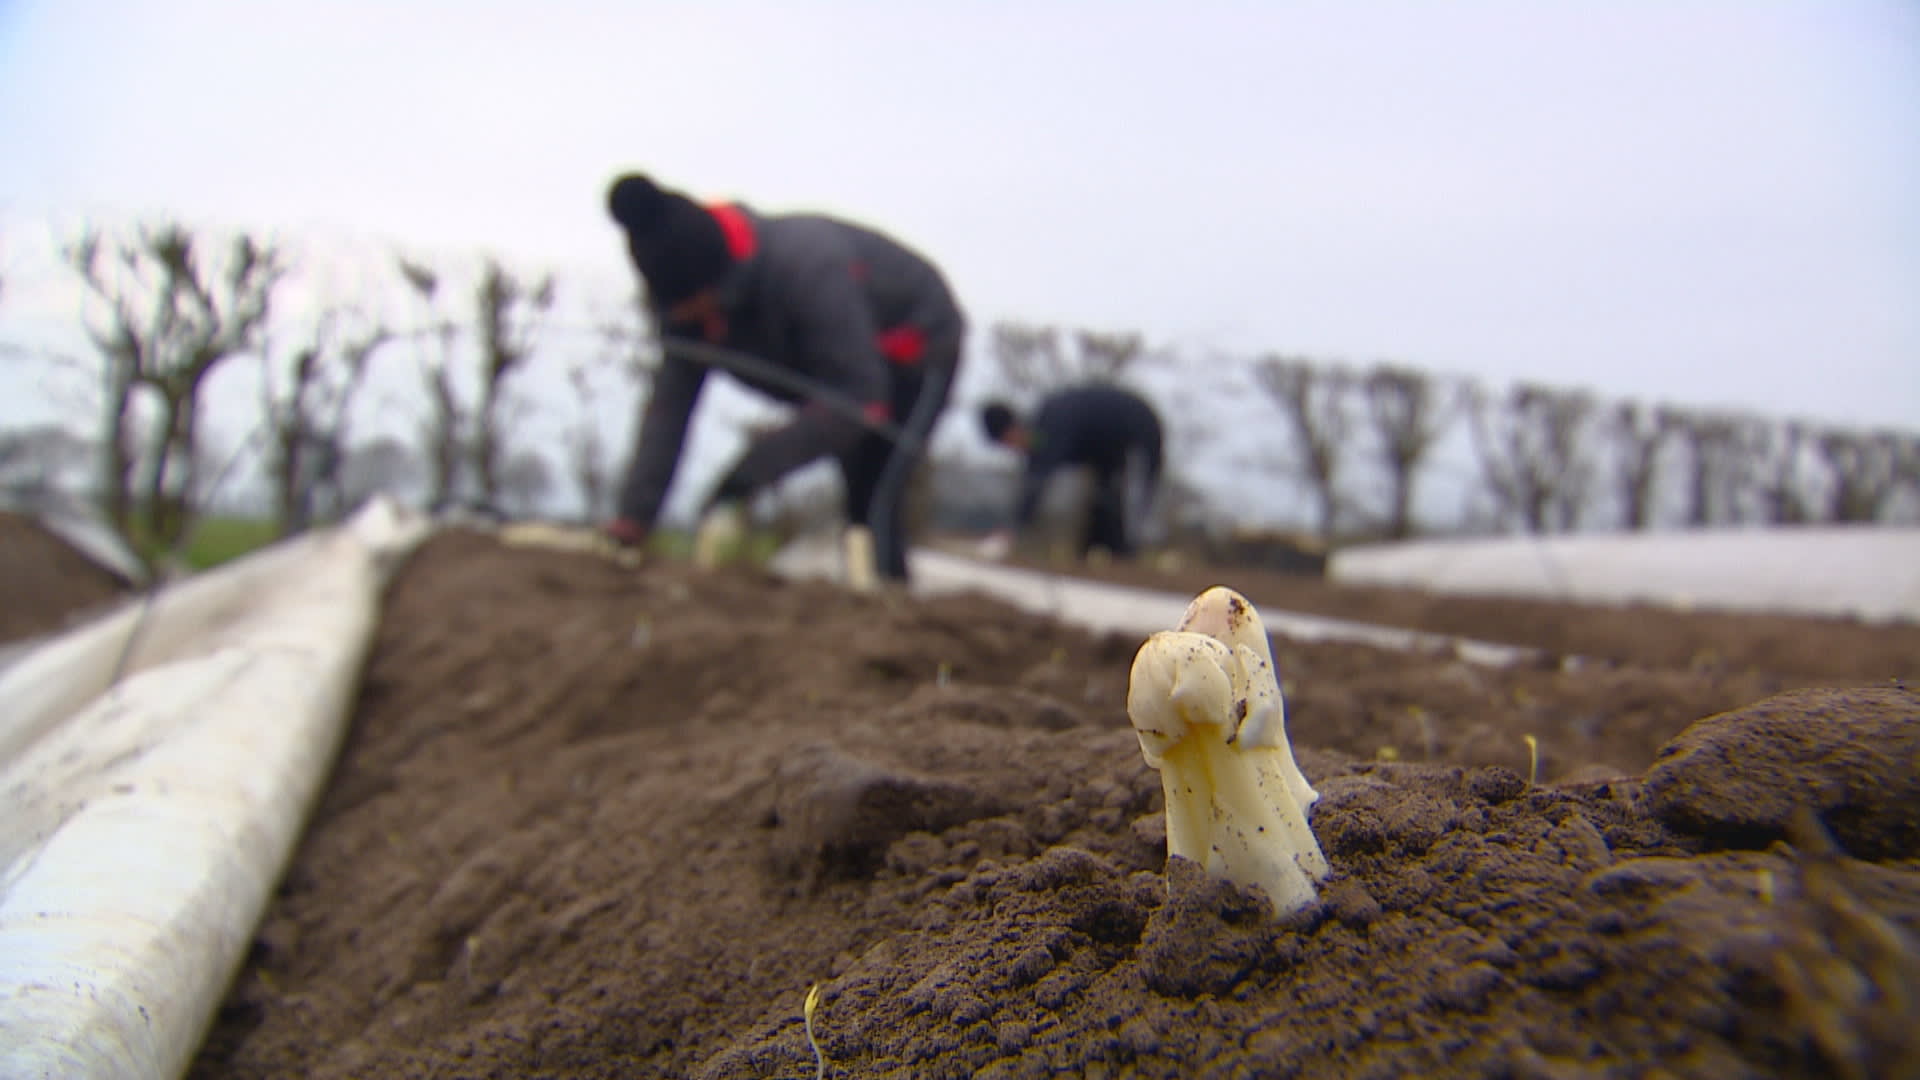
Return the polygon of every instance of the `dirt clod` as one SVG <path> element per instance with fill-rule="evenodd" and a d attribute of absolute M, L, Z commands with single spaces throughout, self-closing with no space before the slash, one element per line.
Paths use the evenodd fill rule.
<path fill-rule="evenodd" d="M 1900 686 L 1839 691 L 1813 690 L 1784 694 L 1698 721 L 1666 746 L 1647 775 L 1645 794 L 1654 813 L 1674 827 L 1700 835 L 1719 845 L 1757 847 L 1783 837 L 1795 812 L 1805 807 L 1818 815 L 1849 854 L 1868 859 L 1906 858 L 1920 846 L 1920 692 Z"/>

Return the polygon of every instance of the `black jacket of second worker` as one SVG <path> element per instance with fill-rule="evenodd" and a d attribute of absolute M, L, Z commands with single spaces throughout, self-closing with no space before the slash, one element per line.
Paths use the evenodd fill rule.
<path fill-rule="evenodd" d="M 720 288 L 727 329 L 725 340 L 713 343 L 755 356 L 850 398 L 875 419 L 904 420 L 892 415 L 895 378 L 921 365 L 957 366 L 965 319 L 944 277 L 930 261 L 878 231 L 818 214 L 762 215 L 739 203 L 710 207 L 726 235 L 735 263 Z M 622 517 L 650 527 L 664 502 L 682 455 L 688 424 L 710 369 L 686 357 L 670 354 L 663 359 L 642 417 L 619 505 Z M 786 388 L 740 377 L 744 384 L 779 402 L 803 405 L 788 423 L 756 439 L 722 485 L 734 493 L 754 492 L 823 457 L 847 454 L 865 432 L 861 425 Z"/>
<path fill-rule="evenodd" d="M 1023 527 L 1032 521 L 1048 480 L 1061 467 L 1089 467 L 1102 477 L 1113 477 L 1125 467 L 1130 452 L 1138 451 L 1148 471 L 1147 481 L 1157 479 L 1161 465 L 1163 429 L 1154 407 L 1136 393 L 1114 385 L 1094 384 L 1057 391 L 1043 401 L 1026 424 L 1031 439 L 1025 472 L 1016 506 L 1016 523 Z"/>

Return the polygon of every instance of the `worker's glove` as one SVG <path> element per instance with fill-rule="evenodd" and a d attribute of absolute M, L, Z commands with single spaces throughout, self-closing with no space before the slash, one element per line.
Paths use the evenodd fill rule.
<path fill-rule="evenodd" d="M 982 540 L 978 548 L 978 556 L 984 560 L 997 562 L 1003 560 L 1010 554 L 1012 546 L 1012 534 L 1005 530 L 998 530 Z"/>

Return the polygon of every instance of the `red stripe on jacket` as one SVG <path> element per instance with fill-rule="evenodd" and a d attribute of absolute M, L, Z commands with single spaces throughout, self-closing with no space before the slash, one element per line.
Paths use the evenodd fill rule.
<path fill-rule="evenodd" d="M 737 205 L 718 203 L 707 208 L 720 226 L 732 257 L 737 261 L 743 261 L 751 257 L 757 250 L 757 237 L 751 223 L 744 212 Z"/>
<path fill-rule="evenodd" d="M 918 363 L 923 356 L 926 344 L 925 336 L 918 327 L 907 325 L 893 328 L 882 332 L 878 337 L 878 345 L 883 355 L 895 364 L 910 365 Z"/>
<path fill-rule="evenodd" d="M 753 257 L 758 248 L 758 238 L 748 216 L 737 206 L 726 202 L 709 205 L 709 211 L 721 228 L 731 255 L 737 262 Z M 926 345 L 925 336 L 918 327 L 900 326 L 881 332 L 877 340 L 879 350 L 892 363 L 909 366 L 918 363 L 923 357 Z M 851 268 L 855 279 L 864 282 L 870 273 L 864 262 L 856 261 Z"/>

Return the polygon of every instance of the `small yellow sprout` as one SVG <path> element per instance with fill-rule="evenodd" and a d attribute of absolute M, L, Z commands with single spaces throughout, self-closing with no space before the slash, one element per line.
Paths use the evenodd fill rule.
<path fill-rule="evenodd" d="M 1308 905 L 1329 868 L 1304 814 L 1318 795 L 1299 772 L 1285 734 L 1284 707 L 1263 624 L 1243 596 L 1221 586 L 1201 594 L 1188 609 L 1179 629 L 1155 633 L 1138 651 L 1130 675 L 1128 710 L 1148 766 L 1160 771 L 1165 797 L 1169 855 L 1188 857 L 1216 876 L 1264 890 L 1280 916 Z"/>
<path fill-rule="evenodd" d="M 1528 748 L 1529 754 L 1529 765 L 1528 786 L 1535 786 L 1537 782 L 1539 759 L 1538 742 L 1535 736 L 1527 733 L 1522 737 Z"/>
<path fill-rule="evenodd" d="M 811 985 L 805 997 L 803 1007 L 803 1018 L 806 1035 L 810 1046 L 816 1058 L 817 1067 L 816 1080 L 824 1080 L 826 1068 L 825 1058 L 814 1033 L 813 1020 L 819 1001 L 819 984 Z"/>

